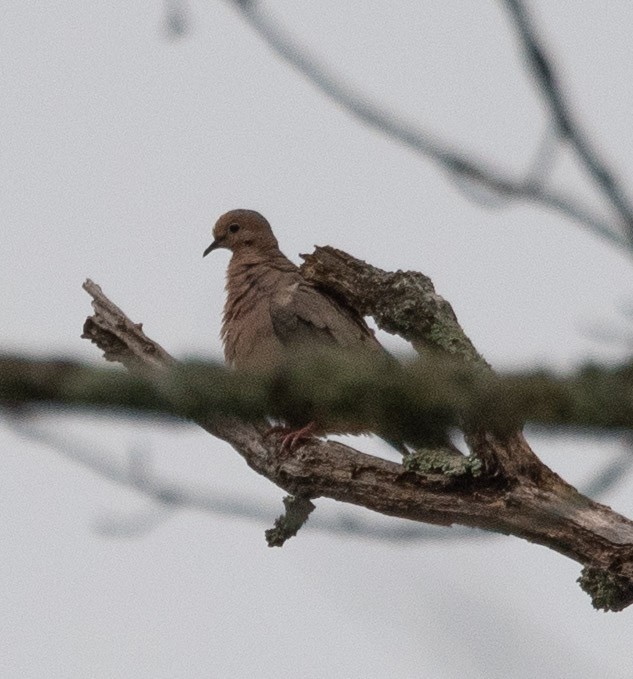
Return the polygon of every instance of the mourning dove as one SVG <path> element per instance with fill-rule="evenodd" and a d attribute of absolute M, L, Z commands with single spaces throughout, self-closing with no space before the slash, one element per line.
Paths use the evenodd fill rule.
<path fill-rule="evenodd" d="M 282 253 L 268 221 L 259 212 L 237 208 L 219 217 L 213 230 L 214 240 L 204 252 L 203 257 L 215 249 L 224 248 L 232 252 L 226 279 L 226 297 L 221 334 L 227 363 L 239 369 L 271 369 L 279 365 L 289 348 L 305 348 L 331 346 L 352 350 L 365 350 L 386 353 L 361 316 L 325 294 L 304 278 L 297 266 Z M 316 434 L 324 434 L 318 423 L 312 422 L 298 429 L 287 430 L 282 446 L 292 448 L 300 441 Z"/>

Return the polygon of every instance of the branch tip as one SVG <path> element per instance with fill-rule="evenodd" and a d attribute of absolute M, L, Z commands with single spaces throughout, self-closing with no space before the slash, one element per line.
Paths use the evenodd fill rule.
<path fill-rule="evenodd" d="M 599 568 L 585 566 L 577 580 L 580 586 L 591 598 L 594 608 L 606 612 L 618 612 L 633 603 L 633 584 L 629 579 Z"/>
<path fill-rule="evenodd" d="M 265 536 L 269 547 L 281 547 L 289 539 L 295 536 L 303 525 L 306 523 L 311 512 L 315 509 L 315 505 L 308 499 L 304 497 L 285 496 L 283 500 L 285 512 L 276 519 L 274 523 L 274 527 L 265 531 Z"/>

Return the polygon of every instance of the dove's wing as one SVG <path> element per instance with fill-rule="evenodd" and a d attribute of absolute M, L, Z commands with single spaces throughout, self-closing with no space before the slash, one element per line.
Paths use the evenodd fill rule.
<path fill-rule="evenodd" d="M 364 349 L 384 351 L 371 330 L 358 314 L 317 289 L 306 281 L 294 276 L 287 283 L 280 287 L 271 299 L 270 312 L 274 331 L 281 344 L 287 347 L 293 346 L 338 346 L 345 349 Z"/>

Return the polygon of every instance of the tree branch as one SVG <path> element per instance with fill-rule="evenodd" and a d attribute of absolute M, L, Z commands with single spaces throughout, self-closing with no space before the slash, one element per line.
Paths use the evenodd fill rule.
<path fill-rule="evenodd" d="M 595 604 L 609 610 L 619 610 L 633 602 L 633 523 L 609 509 L 582 496 L 539 461 L 519 433 L 503 437 L 480 429 L 468 434 L 473 452 L 494 465 L 488 465 L 479 477 L 408 472 L 402 465 L 365 454 L 339 443 L 310 441 L 290 455 L 280 453 L 278 437 L 266 435 L 262 428 L 208 411 L 196 416 L 196 422 L 210 433 L 230 443 L 252 468 L 292 495 L 308 499 L 322 496 L 357 505 L 388 515 L 440 525 L 461 524 L 518 536 L 549 547 L 587 566 L 583 586 L 599 583 L 601 593 L 591 591 Z M 97 286 L 89 282 L 85 285 L 93 298 L 96 313 L 89 324 L 91 340 L 108 351 L 110 360 L 116 359 L 115 346 L 129 364 L 131 355 L 159 384 L 174 361 L 128 319 L 120 319 L 120 310 L 106 318 L 101 317 L 101 309 L 115 309 Z M 610 585 L 609 598 L 604 596 L 605 577 Z M 416 286 L 410 292 L 413 299 L 420 296 Z M 152 346 L 150 351 L 137 349 Z"/>
<path fill-rule="evenodd" d="M 633 251 L 628 229 L 626 237 L 622 234 L 621 223 L 603 219 L 587 206 L 570 195 L 545 186 L 542 181 L 534 181 L 533 172 L 529 171 L 524 179 L 512 179 L 504 172 L 404 120 L 349 86 L 338 76 L 321 63 L 267 15 L 256 0 L 231 0 L 231 4 L 238 10 L 246 22 L 266 43 L 277 56 L 286 61 L 327 97 L 366 125 L 400 143 L 422 156 L 429 158 L 453 176 L 472 183 L 504 199 L 522 200 L 540 205 L 570 218 L 618 248 Z M 613 184 L 611 175 L 605 177 Z M 599 184 L 605 189 L 604 181 Z"/>
<path fill-rule="evenodd" d="M 301 267 L 302 275 L 339 299 L 345 301 L 365 316 L 371 315 L 379 327 L 387 332 L 401 336 L 412 344 L 418 353 L 423 354 L 426 350 L 440 351 L 444 354 L 461 358 L 464 362 L 488 366 L 463 331 L 450 304 L 436 293 L 431 279 L 421 273 L 409 271 L 385 272 L 330 246 L 316 248 L 314 253 L 301 255 L 304 262 Z"/>
<path fill-rule="evenodd" d="M 154 471 L 140 479 L 130 468 L 129 460 L 123 459 L 104 448 L 96 446 L 93 440 L 82 441 L 64 434 L 60 436 L 44 426 L 37 426 L 30 418 L 11 411 L 3 421 L 16 435 L 49 448 L 59 455 L 112 482 L 138 492 L 150 501 L 150 509 L 171 510 L 186 508 L 236 519 L 268 524 L 274 509 L 271 505 L 249 495 L 240 496 L 236 493 L 226 494 L 219 493 L 212 486 L 195 484 L 169 478 Z M 424 542 L 438 542 L 491 539 L 495 536 L 491 533 L 474 532 L 470 529 L 456 527 L 450 532 L 438 527 L 407 522 L 390 523 L 378 522 L 372 516 L 366 521 L 351 512 L 340 511 L 333 515 L 313 517 L 310 522 L 310 529 L 332 534 L 395 543 Z M 606 485 L 602 484 L 598 491 L 605 491 L 617 481 L 612 473 Z M 125 531 L 126 536 L 142 532 L 132 521 L 132 526 Z M 604 473 L 619 463 L 615 459 L 605 468 Z M 151 522 L 147 520 L 141 528 L 152 528 Z M 125 517 L 118 523 L 126 523 Z M 107 534 L 118 534 L 116 530 Z"/>
<path fill-rule="evenodd" d="M 620 216 L 626 227 L 629 241 L 633 241 L 633 207 L 626 196 L 615 175 L 593 147 L 588 137 L 580 128 L 566 100 L 560 85 L 560 80 L 552 62 L 539 39 L 534 25 L 523 0 L 502 0 L 512 17 L 529 65 L 540 91 L 551 111 L 552 116 L 562 137 L 570 143 L 592 178 Z"/>
<path fill-rule="evenodd" d="M 153 470 L 142 469 L 140 475 L 129 458 L 123 458 L 89 440 L 83 441 L 64 433 L 61 437 L 45 426 L 40 426 L 22 412 L 8 411 L 4 422 L 16 435 L 52 449 L 57 454 L 112 482 L 138 492 L 150 501 L 144 511 L 133 515 L 121 514 L 118 518 L 106 517 L 98 522 L 97 532 L 111 536 L 138 536 L 152 529 L 176 509 L 181 507 L 236 519 L 265 523 L 274 509 L 249 495 L 221 494 L 209 486 L 189 483 L 168 478 Z M 394 543 L 449 542 L 491 539 L 499 536 L 490 532 L 474 531 L 468 528 L 455 526 L 449 531 L 440 527 L 403 521 L 388 523 L 378 521 L 371 515 L 365 520 L 350 512 L 340 510 L 334 515 L 321 513 L 311 519 L 309 528 L 333 535 L 362 538 Z M 618 454 L 600 466 L 583 492 L 591 497 L 598 497 L 622 482 L 630 471 L 633 461 L 629 442 L 625 441 Z"/>
<path fill-rule="evenodd" d="M 364 315 L 373 315 L 379 327 L 408 339 L 422 356 L 429 350 L 452 356 L 467 364 L 474 364 L 487 376 L 491 371 L 490 367 L 479 354 L 461 328 L 450 304 L 436 293 L 430 279 L 417 272 L 384 272 L 333 248 L 317 248 L 313 256 L 304 256 L 305 263 L 302 270 L 306 278 L 328 290 L 333 294 L 346 299 Z M 482 462 L 487 473 L 510 479 L 525 475 L 537 483 L 560 479 L 536 458 L 519 431 L 506 429 L 502 440 L 490 430 L 482 429 L 478 417 L 473 421 L 463 420 L 466 439 L 472 451 Z"/>
<path fill-rule="evenodd" d="M 212 363 L 172 363 L 158 380 L 150 373 L 132 375 L 116 369 L 98 367 L 71 361 L 49 360 L 0 355 L 0 405 L 23 408 L 35 402 L 67 407 L 126 409 L 133 411 L 190 418 L 209 412 L 257 423 L 269 414 L 280 420 L 316 416 L 331 430 L 344 431 L 351 422 L 355 429 L 374 431 L 387 436 L 404 436 L 406 442 L 426 448 L 435 441 L 445 440 L 449 430 L 458 425 L 469 431 L 475 424 L 503 434 L 514 430 L 523 421 L 551 426 L 573 426 L 603 430 L 633 429 L 633 366 L 603 367 L 590 366 L 568 376 L 539 373 L 496 376 L 476 366 L 462 365 L 435 355 L 405 364 L 363 362 L 355 356 L 328 352 L 293 359 L 276 372 L 260 374 L 239 373 Z"/>

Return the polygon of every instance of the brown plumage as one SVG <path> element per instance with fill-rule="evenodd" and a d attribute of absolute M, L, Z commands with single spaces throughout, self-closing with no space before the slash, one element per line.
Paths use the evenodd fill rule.
<path fill-rule="evenodd" d="M 278 243 L 267 220 L 255 211 L 241 209 L 228 212 L 219 218 L 213 230 L 214 242 L 204 251 L 204 256 L 218 248 L 228 248 L 232 253 L 227 273 L 226 290 L 227 294 L 221 331 L 227 363 L 238 368 L 270 369 L 278 365 L 289 348 L 306 348 L 330 345 L 352 350 L 385 351 L 360 315 L 323 293 L 303 277 L 298 268 L 279 250 Z M 317 424 L 311 423 L 302 429 L 288 433 L 284 444 L 290 447 L 313 433 L 324 433 Z"/>

